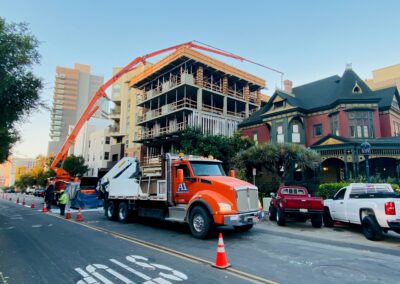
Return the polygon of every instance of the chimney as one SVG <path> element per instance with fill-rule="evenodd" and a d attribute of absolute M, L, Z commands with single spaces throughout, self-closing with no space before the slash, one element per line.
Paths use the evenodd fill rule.
<path fill-rule="evenodd" d="M 289 94 L 293 93 L 292 92 L 292 90 L 293 82 L 290 80 L 284 80 L 284 91 Z"/>

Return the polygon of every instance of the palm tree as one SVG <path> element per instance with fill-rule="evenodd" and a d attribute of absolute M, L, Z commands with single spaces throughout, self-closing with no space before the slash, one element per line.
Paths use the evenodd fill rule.
<path fill-rule="evenodd" d="M 240 152 L 234 159 L 236 167 L 241 171 L 246 171 L 248 172 L 253 168 L 260 170 L 264 169 L 272 175 L 280 184 L 284 184 L 288 175 L 296 169 L 300 169 L 304 171 L 308 169 L 314 170 L 319 167 L 321 162 L 319 154 L 315 151 L 298 144 L 284 143 L 268 143 L 251 147 L 248 149 Z"/>

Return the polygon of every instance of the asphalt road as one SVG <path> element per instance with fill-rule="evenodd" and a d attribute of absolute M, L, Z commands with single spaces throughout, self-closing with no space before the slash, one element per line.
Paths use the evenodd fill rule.
<path fill-rule="evenodd" d="M 38 211 L 39 199 L 35 199 L 37 203 L 36 210 L 17 205 L 14 198 L 12 202 L 0 199 L 0 272 L 8 283 L 90 283 L 90 277 L 98 283 L 153 283 L 207 283 L 393 283 L 399 283 L 400 272 L 398 268 L 400 263 L 400 235 L 389 234 L 384 241 L 378 242 L 367 241 L 361 234 L 358 228 L 348 227 L 313 229 L 310 224 L 289 223 L 287 227 L 279 227 L 270 222 L 263 222 L 247 233 L 237 233 L 228 228 L 222 228 L 228 259 L 233 266 L 227 270 L 220 270 L 210 267 L 215 258 L 217 237 L 206 240 L 197 240 L 192 237 L 187 226 L 145 219 L 135 223 L 123 224 L 106 220 L 102 211 L 83 211 L 84 222 L 80 223 L 66 221 L 54 213 L 44 214 Z M 109 282 L 96 276 L 96 272 L 107 278 Z"/>

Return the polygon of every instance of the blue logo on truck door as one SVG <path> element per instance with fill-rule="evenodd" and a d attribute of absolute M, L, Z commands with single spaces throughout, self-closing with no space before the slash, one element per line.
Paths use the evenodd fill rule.
<path fill-rule="evenodd" d="M 188 190 L 185 183 L 180 183 L 182 184 L 179 184 L 177 192 L 188 192 Z"/>

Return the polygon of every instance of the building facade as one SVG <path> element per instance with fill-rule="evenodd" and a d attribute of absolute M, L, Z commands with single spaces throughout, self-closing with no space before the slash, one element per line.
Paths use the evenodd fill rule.
<path fill-rule="evenodd" d="M 103 130 L 98 130 L 91 133 L 88 140 L 89 141 L 87 157 L 85 155 L 85 159 L 89 168 L 88 173 L 87 171 L 86 176 L 92 176 L 96 177 L 100 175 L 102 176 L 101 172 L 107 172 L 108 163 L 111 159 L 110 153 L 111 145 L 111 138 L 109 135 L 108 129 L 101 129 Z"/>
<path fill-rule="evenodd" d="M 56 75 L 54 89 L 53 104 L 51 114 L 51 123 L 50 136 L 51 140 L 48 146 L 48 155 L 54 154 L 58 153 L 70 132 L 78 120 L 89 101 L 98 89 L 103 83 L 103 77 L 92 75 L 90 70 L 90 66 L 81 64 L 75 64 L 74 68 L 56 67 Z M 94 116 L 101 117 L 105 117 L 108 111 L 108 107 L 107 103 L 101 103 L 98 111 Z M 73 154 L 73 147 L 71 147 L 70 153 Z M 86 136 L 82 131 L 79 135 Z"/>
<path fill-rule="evenodd" d="M 342 76 L 333 76 L 294 88 L 289 80 L 285 81 L 285 90 L 276 90 L 267 104 L 254 114 L 240 124 L 241 132 L 258 143 L 272 142 L 293 143 L 298 143 L 314 149 L 319 152 L 322 158 L 322 181 L 333 181 L 344 180 L 357 177 L 365 174 L 365 162 L 359 145 L 364 141 L 368 141 L 372 146 L 370 159 L 371 174 L 386 178 L 390 177 L 399 179 L 400 163 L 400 137 L 396 136 L 397 132 L 391 130 L 399 121 L 398 116 L 400 112 L 398 103 L 400 98 L 397 87 L 391 86 L 375 90 L 371 89 L 351 68 L 347 68 Z"/>
<path fill-rule="evenodd" d="M 150 66 L 130 79 L 130 86 L 138 90 L 137 105 L 141 110 L 137 119 L 137 125 L 141 130 L 136 133 L 135 142 L 143 144 L 142 151 L 142 164 L 159 163 L 159 158 L 163 153 L 179 150 L 180 133 L 188 127 L 199 127 L 204 134 L 215 134 L 230 136 L 237 130 L 238 124 L 252 113 L 258 110 L 261 102 L 260 90 L 265 87 L 265 81 L 257 77 L 191 49 L 183 47 Z"/>
<path fill-rule="evenodd" d="M 111 140 L 110 158 L 108 167 L 111 167 L 124 156 L 134 156 L 140 158 L 140 144 L 134 142 L 135 135 L 138 135 L 140 128 L 136 126 L 137 118 L 140 114 L 141 110 L 137 108 L 137 98 L 140 90 L 130 87 L 128 83 L 130 78 L 141 72 L 143 72 L 149 64 L 145 64 L 147 65 L 141 64 L 136 68 L 122 76 L 119 80 L 114 83 L 112 87 L 112 95 L 111 99 L 114 105 L 111 110 L 110 114 L 110 118 L 113 122 L 109 130 L 109 134 L 112 139 Z M 113 74 L 115 74 L 121 70 L 121 67 L 113 67 Z"/>
<path fill-rule="evenodd" d="M 19 178 L 22 174 L 26 174 L 28 172 L 34 167 L 35 163 L 35 159 L 31 158 L 23 158 L 11 157 L 9 160 L 11 164 L 10 175 L 9 182 L 9 186 L 13 186 L 16 180 L 20 179 Z"/>

